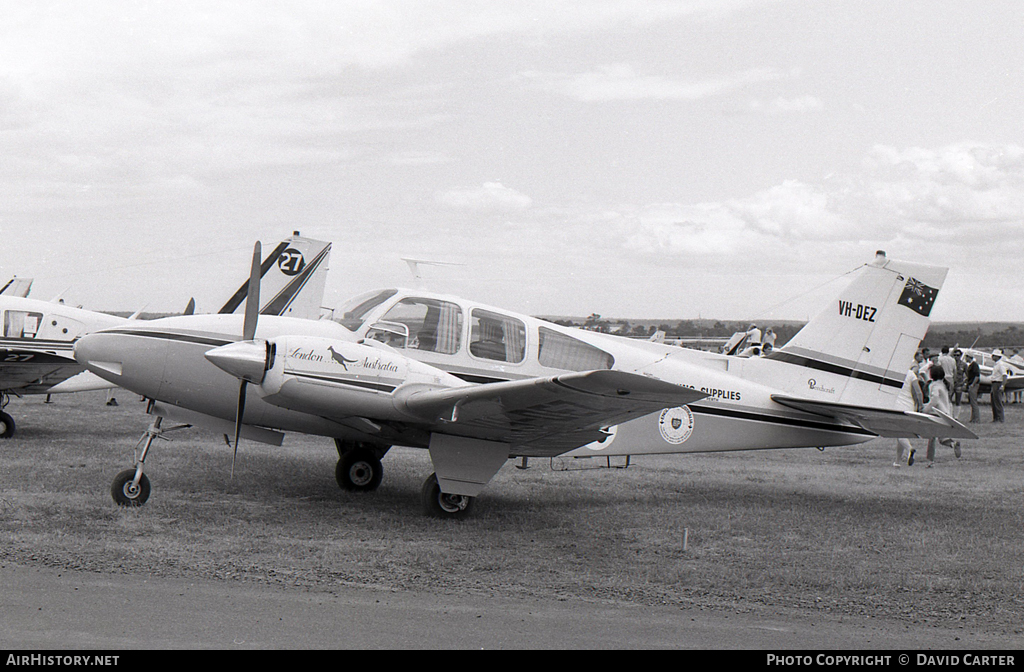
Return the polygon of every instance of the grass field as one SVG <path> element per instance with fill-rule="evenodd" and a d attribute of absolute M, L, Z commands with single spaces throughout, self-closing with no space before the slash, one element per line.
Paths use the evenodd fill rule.
<path fill-rule="evenodd" d="M 426 451 L 395 449 L 384 459 L 385 481 L 376 493 L 358 495 L 340 491 L 333 478 L 336 453 L 329 439 L 289 435 L 280 449 L 243 441 L 233 483 L 228 479 L 231 451 L 219 436 L 189 428 L 155 443 L 146 466 L 154 491 L 144 508 L 123 511 L 112 503 L 108 489 L 115 473 L 132 465 L 132 449 L 148 421 L 136 396 L 121 391 L 118 408 L 104 406 L 104 392 L 60 396 L 47 406 L 39 396 L 15 401 L 6 409 L 17 419 L 19 436 L 0 444 L 0 561 L 75 569 L 258 582 L 325 590 L 346 586 L 594 600 L 752 611 L 790 611 L 887 617 L 1024 634 L 1024 449 L 1024 408 L 1009 405 L 1006 425 L 975 424 L 982 439 L 966 443 L 960 461 L 943 448 L 934 467 L 893 468 L 892 439 L 846 448 L 635 458 L 630 468 L 551 471 L 547 460 L 534 460 L 527 471 L 506 465 L 477 501 L 472 517 L 460 522 L 426 518 L 420 513 L 419 486 L 432 469 Z"/>

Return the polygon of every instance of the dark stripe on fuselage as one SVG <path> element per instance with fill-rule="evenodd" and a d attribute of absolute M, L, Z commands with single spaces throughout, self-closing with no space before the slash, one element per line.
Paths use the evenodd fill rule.
<path fill-rule="evenodd" d="M 849 367 L 829 363 L 794 354 L 781 351 L 776 351 L 765 357 L 771 360 L 783 362 L 852 378 L 859 379 L 895 388 L 902 388 L 905 381 L 886 378 L 880 375 L 855 370 Z"/>
<path fill-rule="evenodd" d="M 75 341 L 69 340 L 31 339 L 27 338 L 2 338 L 0 341 L 0 347 L 9 348 L 17 348 L 24 347 L 30 349 L 72 349 Z"/>
<path fill-rule="evenodd" d="M 298 378 L 305 378 L 318 381 L 355 387 L 389 393 L 393 392 L 397 386 L 362 381 L 303 373 L 285 370 L 284 374 L 294 376 Z"/>
<path fill-rule="evenodd" d="M 692 412 L 735 419 L 786 425 L 800 428 L 869 436 L 876 436 L 876 434 L 859 427 L 781 416 L 769 415 L 719 407 L 702 406 L 695 404 L 688 405 Z"/>
<path fill-rule="evenodd" d="M 467 382 L 478 384 L 494 383 L 499 382 L 508 382 L 509 379 L 488 377 L 472 374 L 456 372 L 447 369 L 446 372 Z"/>
<path fill-rule="evenodd" d="M 141 337 L 192 343 L 217 347 L 236 342 L 236 340 L 199 336 L 188 334 L 139 329 L 115 329 L 102 332 L 102 333 L 137 336 Z"/>

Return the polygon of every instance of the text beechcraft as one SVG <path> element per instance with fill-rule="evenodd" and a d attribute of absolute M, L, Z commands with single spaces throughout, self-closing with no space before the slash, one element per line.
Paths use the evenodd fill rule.
<path fill-rule="evenodd" d="M 143 462 L 163 417 L 215 427 L 238 436 L 279 444 L 286 430 L 333 437 L 339 452 L 336 480 L 346 489 L 373 490 L 382 482 L 381 460 L 392 445 L 428 448 L 435 472 L 424 482 L 423 499 L 429 513 L 459 517 L 505 462 L 512 458 L 566 455 L 625 455 L 850 445 L 880 436 L 977 438 L 954 418 L 907 412 L 897 403 L 907 368 L 928 327 L 931 308 L 947 269 L 890 260 L 881 253 L 857 271 L 842 295 L 769 357 L 739 358 L 570 328 L 455 297 L 416 290 L 389 289 L 358 297 L 345 306 L 339 322 L 248 316 L 196 316 L 165 318 L 137 326 L 99 331 L 78 341 L 75 357 L 98 375 L 151 399 L 150 411 L 155 417 L 134 468 L 122 472 L 112 488 L 115 500 L 124 505 L 142 504 L 150 492 Z M 246 400 L 247 386 L 257 391 Z"/>

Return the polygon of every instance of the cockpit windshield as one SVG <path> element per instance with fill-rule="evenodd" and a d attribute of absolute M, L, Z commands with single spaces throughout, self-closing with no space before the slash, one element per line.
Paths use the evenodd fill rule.
<path fill-rule="evenodd" d="M 368 313 L 385 301 L 397 294 L 397 289 L 388 289 L 386 290 L 375 290 L 356 296 L 344 304 L 340 309 L 341 317 L 334 320 L 353 332 L 358 331 L 363 324 Z"/>

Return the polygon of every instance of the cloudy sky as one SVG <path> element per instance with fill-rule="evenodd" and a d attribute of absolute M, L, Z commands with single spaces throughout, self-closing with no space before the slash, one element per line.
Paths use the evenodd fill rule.
<path fill-rule="evenodd" d="M 32 297 L 50 298 L 60 292 L 91 309 L 181 310 L 192 295 L 201 310 L 215 311 L 244 276 L 254 240 L 273 243 L 294 231 L 334 242 L 326 299 L 331 305 L 373 287 L 414 284 L 401 255 L 457 262 L 462 266 L 425 269 L 428 286 L 527 313 L 671 318 L 806 319 L 838 290 L 837 279 L 884 249 L 890 256 L 951 267 L 932 316 L 938 320 L 1024 320 L 1024 6 L 1020 1 L 654 0 L 453 0 L 278 2 L 55 2 L 0 0 L 0 276 L 36 277 Z"/>

